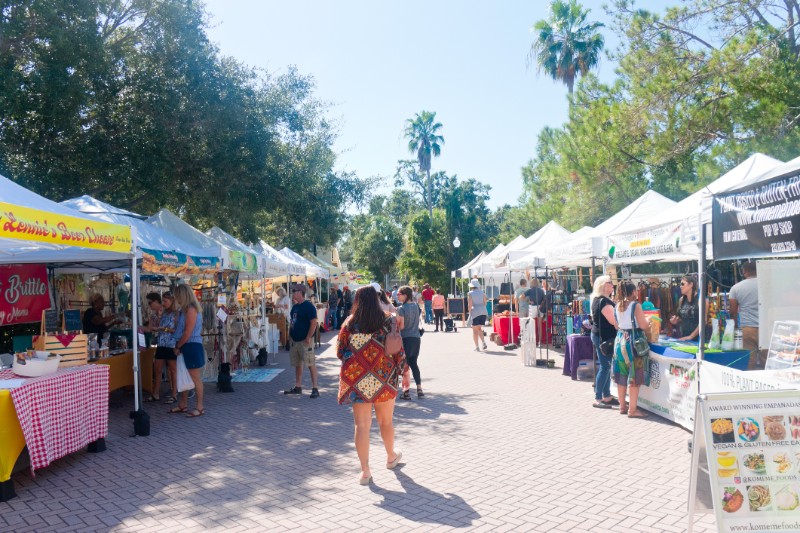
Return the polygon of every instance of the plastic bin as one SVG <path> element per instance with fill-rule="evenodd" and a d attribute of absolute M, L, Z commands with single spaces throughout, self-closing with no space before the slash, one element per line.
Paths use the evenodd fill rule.
<path fill-rule="evenodd" d="M 594 368 L 593 361 L 589 360 L 582 360 L 579 361 L 576 373 L 578 380 L 593 380 L 595 376 L 594 373 Z"/>

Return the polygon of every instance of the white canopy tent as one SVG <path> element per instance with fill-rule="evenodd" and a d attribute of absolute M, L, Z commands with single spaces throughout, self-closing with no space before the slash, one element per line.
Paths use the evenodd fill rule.
<path fill-rule="evenodd" d="M 175 235 L 182 240 L 200 248 L 219 250 L 218 257 L 223 258 L 222 268 L 228 268 L 227 262 L 230 254 L 230 249 L 184 221 L 179 217 L 167 209 L 162 209 L 157 213 L 146 219 L 146 222 L 164 230 L 171 234 Z"/>
<path fill-rule="evenodd" d="M 514 250 L 507 252 L 507 256 L 504 262 L 505 266 L 514 270 L 529 270 L 543 265 L 544 251 L 551 246 L 555 246 L 571 238 L 571 233 L 554 221 L 550 221 L 527 239 L 527 241 L 523 247 L 518 250 Z"/>
<path fill-rule="evenodd" d="M 248 254 L 255 256 L 258 264 L 257 271 L 260 276 L 269 278 L 281 275 L 286 273 L 283 263 L 247 245 L 214 225 L 206 234 L 230 249 L 237 251 L 243 254 Z"/>
<path fill-rule="evenodd" d="M 506 245 L 499 246 L 487 255 L 479 265 L 480 270 L 478 274 L 480 277 L 487 278 L 495 276 L 502 276 L 508 273 L 508 269 L 503 267 L 505 259 L 508 253 L 519 249 L 524 246 L 527 240 L 524 236 L 519 235 Z"/>
<path fill-rule="evenodd" d="M 306 276 L 310 278 L 316 278 L 327 279 L 330 277 L 327 270 L 313 263 L 287 247 L 285 247 L 279 251 L 281 254 L 298 263 L 305 266 L 306 270 Z"/>
<path fill-rule="evenodd" d="M 66 244 L 28 240 L 22 234 L 21 239 L 0 237 L 0 263 L 46 263 L 55 264 L 61 267 L 97 271 L 126 270 L 130 269 L 130 253 L 120 253 Z M 44 212 L 52 218 L 38 220 L 42 224 L 48 226 L 56 226 L 58 215 L 90 220 L 92 219 L 70 208 L 39 195 L 0 175 L 0 202 Z M 0 214 L 0 223 L 11 222 L 9 213 L 4 208 Z"/>
<path fill-rule="evenodd" d="M 306 271 L 305 266 L 287 257 L 261 239 L 259 242 L 252 246 L 263 254 L 278 262 L 282 265 L 282 275 L 272 279 L 274 283 L 282 283 L 289 282 L 291 276 L 305 276 Z"/>
<path fill-rule="evenodd" d="M 583 234 L 572 238 L 567 242 L 559 246 L 553 247 L 546 251 L 545 256 L 546 265 L 551 268 L 562 267 L 588 267 L 592 265 L 592 259 L 606 258 L 605 239 L 608 235 L 616 233 L 630 227 L 640 227 L 656 214 L 675 206 L 675 202 L 652 190 L 649 190 L 629 205 L 599 225 Z"/>
<path fill-rule="evenodd" d="M 673 206 L 644 220 L 640 226 L 624 226 L 618 232 L 608 235 L 608 242 L 604 249 L 614 251 L 609 263 L 614 264 L 637 264 L 656 261 L 691 261 L 698 260 L 700 256 L 700 217 L 707 223 L 711 220 L 711 195 L 744 186 L 748 180 L 757 180 L 766 173 L 780 166 L 782 162 L 757 152 L 710 184 L 679 202 Z M 712 253 L 709 237 L 707 248 L 707 257 L 711 259 Z"/>
<path fill-rule="evenodd" d="M 487 254 L 482 251 L 470 261 L 456 271 L 451 272 L 451 277 L 456 278 L 458 273 L 460 272 L 460 276 L 457 276 L 461 279 L 471 279 L 473 271 L 475 271 L 477 265 L 479 265 Z"/>
<path fill-rule="evenodd" d="M 197 247 L 162 229 L 147 223 L 144 216 L 111 205 L 87 195 L 61 202 L 61 204 L 93 218 L 104 221 L 136 228 L 138 254 L 140 258 L 142 249 L 184 254 L 189 256 L 202 257 L 210 257 L 218 261 L 222 260 L 218 256 L 219 248 L 209 248 Z"/>

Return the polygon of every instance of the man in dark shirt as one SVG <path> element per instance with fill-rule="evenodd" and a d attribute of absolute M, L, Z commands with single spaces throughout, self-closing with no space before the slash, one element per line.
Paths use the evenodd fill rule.
<path fill-rule="evenodd" d="M 296 383 L 294 387 L 284 391 L 284 394 L 302 394 L 302 374 L 304 365 L 309 367 L 312 383 L 312 391 L 310 397 L 315 398 L 319 397 L 318 384 L 318 375 L 315 363 L 315 355 L 313 344 L 318 322 L 317 317 L 317 311 L 314 305 L 305 298 L 305 287 L 301 285 L 295 285 L 292 289 L 292 300 L 294 304 L 290 312 L 290 327 L 289 334 L 291 339 L 290 362 L 295 368 Z"/>
<path fill-rule="evenodd" d="M 540 286 L 538 279 L 534 278 L 531 281 L 531 287 L 524 293 L 529 303 L 529 316 L 535 318 L 544 313 L 546 306 L 546 293 Z M 534 306 L 536 306 L 537 310 L 534 310 Z"/>
<path fill-rule="evenodd" d="M 110 325 L 116 323 L 116 318 L 113 314 L 104 318 L 103 313 L 105 305 L 105 301 L 102 295 L 98 294 L 93 294 L 90 298 L 90 309 L 86 310 L 83 317 L 83 332 L 86 334 L 95 333 L 101 336 L 108 331 Z"/>

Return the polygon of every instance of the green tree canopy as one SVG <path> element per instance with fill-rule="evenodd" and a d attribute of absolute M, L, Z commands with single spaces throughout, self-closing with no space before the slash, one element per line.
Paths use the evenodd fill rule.
<path fill-rule="evenodd" d="M 550 17 L 546 20 L 541 20 L 535 23 L 531 30 L 535 37 L 529 53 L 529 62 L 535 62 L 540 72 L 544 72 L 552 78 L 565 84 L 571 97 L 576 79 L 581 75 L 586 74 L 598 64 L 604 45 L 604 37 L 598 31 L 604 24 L 586 22 L 590 10 L 584 9 L 574 0 L 554 0 L 550 5 Z"/>
<path fill-rule="evenodd" d="M 350 173 L 336 172 L 333 145 L 336 134 L 325 117 L 326 106 L 314 97 L 314 81 L 291 68 L 277 77 L 222 56 L 206 35 L 206 17 L 201 3 L 188 0 L 130 0 L 125 2 L 81 0 L 10 0 L 0 12 L 0 173 L 56 201 L 84 194 L 147 214 L 166 206 L 202 229 L 216 225 L 247 241 L 263 238 L 276 244 L 302 248 L 314 243 L 334 244 L 343 230 L 347 207 L 364 199 L 368 183 Z"/>
<path fill-rule="evenodd" d="M 413 119 L 407 119 L 404 134 L 408 141 L 408 149 L 410 153 L 416 154 L 420 170 L 426 173 L 427 179 L 427 205 L 430 217 L 432 215 L 433 201 L 431 175 L 431 159 L 440 155 L 444 139 L 440 132 L 443 127 L 441 123 L 435 121 L 436 112 L 422 111 L 421 113 L 417 113 Z"/>

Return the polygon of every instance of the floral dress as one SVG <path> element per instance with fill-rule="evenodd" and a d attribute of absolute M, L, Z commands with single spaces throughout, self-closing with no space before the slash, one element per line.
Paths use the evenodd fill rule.
<path fill-rule="evenodd" d="M 627 386 L 650 386 L 650 356 L 640 357 L 634 356 L 633 341 L 635 318 L 634 319 L 635 308 L 638 303 L 634 301 L 622 315 L 615 311 L 615 315 L 619 327 L 615 341 L 613 367 L 614 382 L 618 385 Z"/>
<path fill-rule="evenodd" d="M 382 328 L 373 333 L 360 333 L 354 324 L 354 331 L 350 331 L 350 324 L 345 325 L 338 333 L 337 356 L 342 362 L 338 396 L 338 404 L 361 403 L 376 403 L 395 399 L 397 395 L 399 377 L 402 373 L 405 355 L 402 351 L 394 357 L 387 355 L 384 348 L 386 335 L 391 329 L 391 317 L 387 317 Z"/>

